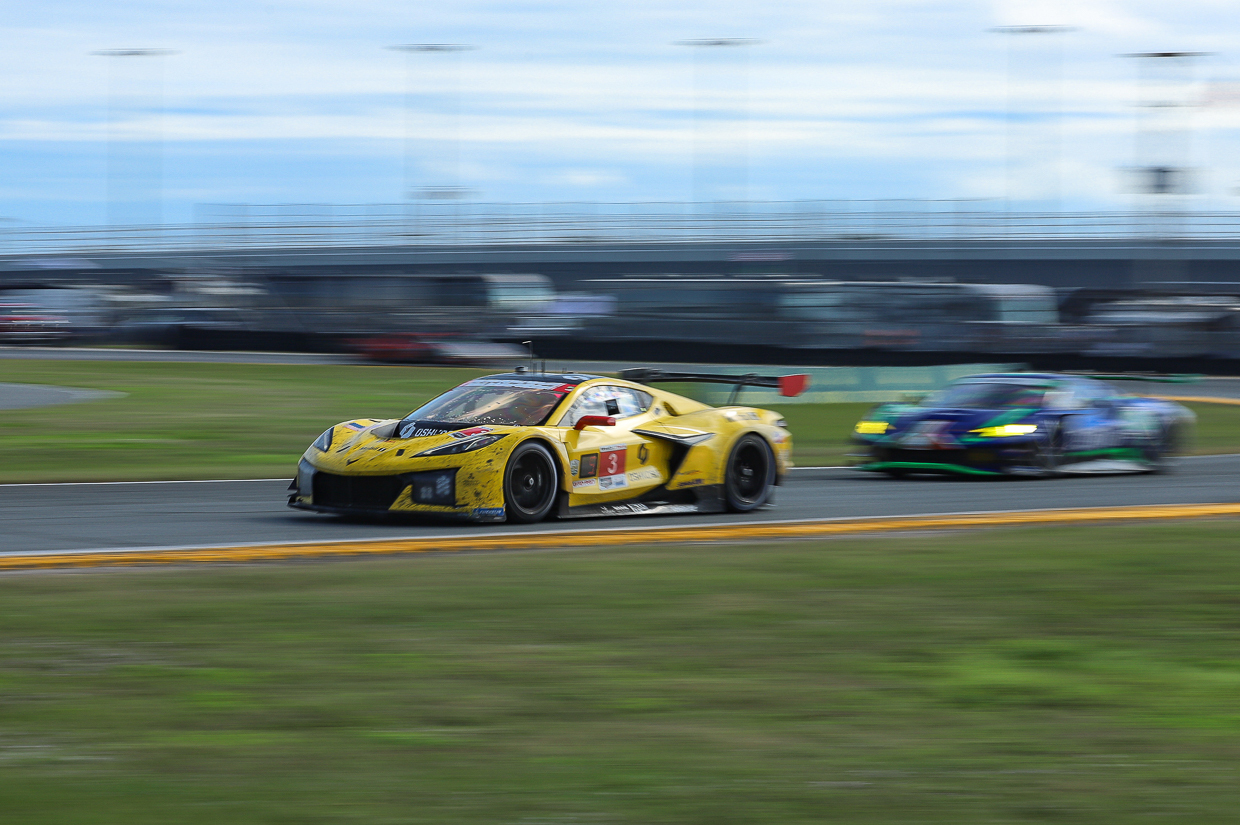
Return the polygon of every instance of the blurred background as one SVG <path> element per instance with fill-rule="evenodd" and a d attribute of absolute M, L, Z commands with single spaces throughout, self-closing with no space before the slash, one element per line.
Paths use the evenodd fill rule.
<path fill-rule="evenodd" d="M 388 361 L 478 363 L 516 356 L 530 339 L 542 357 L 660 359 L 729 361 L 793 364 L 916 364 L 1012 357 L 1042 367 L 1183 368 L 1240 373 L 1240 36 L 1228 4 L 1130 2 L 786 3 L 776 13 L 741 3 L 491 4 L 272 2 L 259 5 L 130 2 L 113 9 L 72 0 L 51 7 L 25 6 L 6 15 L 0 118 L 0 343 L 12 345 L 89 343 L 342 352 Z"/>

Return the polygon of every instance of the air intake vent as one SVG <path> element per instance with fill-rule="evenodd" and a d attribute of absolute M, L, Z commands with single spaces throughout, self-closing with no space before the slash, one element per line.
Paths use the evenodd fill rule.
<path fill-rule="evenodd" d="M 409 483 L 401 476 L 344 476 L 321 472 L 316 472 L 313 479 L 313 503 L 320 506 L 331 507 L 388 510 Z"/>

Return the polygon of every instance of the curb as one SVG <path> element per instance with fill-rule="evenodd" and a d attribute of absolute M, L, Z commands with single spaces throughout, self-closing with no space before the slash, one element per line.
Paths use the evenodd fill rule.
<path fill-rule="evenodd" d="M 209 547 L 77 551 L 0 556 L 0 571 L 175 564 L 228 563 L 404 554 L 616 546 L 644 544 L 733 542 L 756 539 L 801 539 L 882 532 L 990 527 L 1240 516 L 1240 503 L 1109 507 L 947 514 L 883 518 L 820 520 L 730 525 L 609 529 L 449 537 Z"/>

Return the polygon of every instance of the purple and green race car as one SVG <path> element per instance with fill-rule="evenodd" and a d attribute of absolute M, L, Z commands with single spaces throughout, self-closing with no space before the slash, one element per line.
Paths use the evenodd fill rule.
<path fill-rule="evenodd" d="M 1167 459 L 1185 446 L 1195 422 L 1195 413 L 1174 401 L 1128 395 L 1098 379 L 1070 374 L 1009 373 L 976 375 L 960 379 L 916 403 L 883 404 L 870 411 L 854 428 L 853 440 L 861 449 L 853 455 L 859 469 L 900 477 L 911 474 L 1004 475 L 1052 476 L 1072 473 L 1152 472 L 1167 468 Z"/>

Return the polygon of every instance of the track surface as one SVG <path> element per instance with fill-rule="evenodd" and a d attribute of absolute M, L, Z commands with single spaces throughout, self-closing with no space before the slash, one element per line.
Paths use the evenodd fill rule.
<path fill-rule="evenodd" d="M 127 548 L 144 548 L 452 536 L 506 532 L 539 532 L 624 527 L 669 527 L 749 521 L 766 521 L 1127 505 L 1225 503 L 1239 501 L 1240 455 L 1184 458 L 1172 474 L 1067 477 L 1053 480 L 980 480 L 931 477 L 897 480 L 840 469 L 796 470 L 778 494 L 778 505 L 747 516 L 671 516 L 615 518 L 546 523 L 541 525 L 483 525 L 404 522 L 356 522 L 291 510 L 284 507 L 287 480 L 0 486 L 0 553 Z"/>

